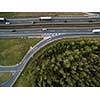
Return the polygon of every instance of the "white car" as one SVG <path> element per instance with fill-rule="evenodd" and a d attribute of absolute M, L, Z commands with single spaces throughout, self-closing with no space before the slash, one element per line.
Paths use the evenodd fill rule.
<path fill-rule="evenodd" d="M 42 28 L 42 32 L 43 31 L 49 30 L 46 28 Z"/>
<path fill-rule="evenodd" d="M 5 24 L 10 24 L 10 22 L 5 22 Z"/>
<path fill-rule="evenodd" d="M 95 33 L 100 33 L 100 29 L 93 29 L 92 32 Z"/>

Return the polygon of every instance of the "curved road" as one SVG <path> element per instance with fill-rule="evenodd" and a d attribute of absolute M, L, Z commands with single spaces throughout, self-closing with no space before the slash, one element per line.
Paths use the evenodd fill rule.
<path fill-rule="evenodd" d="M 84 32 L 79 34 L 78 33 L 74 33 L 73 35 L 73 33 L 69 33 L 57 34 L 54 36 L 55 35 L 48 36 L 50 37 L 41 41 L 37 44 L 31 49 L 30 49 L 23 59 L 22 60 L 17 67 L 13 68 L 5 68 L 3 69 L 7 71 L 8 70 L 14 72 L 13 76 L 7 81 L 1 84 L 0 85 L 0 86 L 7 87 L 12 86 L 20 75 L 23 70 L 30 59 L 36 52 L 46 45 L 56 40 L 63 38 L 80 38 L 82 35 L 82 37 L 85 36 L 85 37 L 90 36 L 88 37 L 95 36 L 100 36 L 100 34 L 94 34 L 90 32 L 86 32 L 88 33 Z"/>

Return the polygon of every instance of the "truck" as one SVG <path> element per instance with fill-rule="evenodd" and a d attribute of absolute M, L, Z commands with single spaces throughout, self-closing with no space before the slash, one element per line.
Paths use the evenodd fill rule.
<path fill-rule="evenodd" d="M 52 17 L 39 17 L 39 20 L 43 21 L 42 20 L 48 21 L 52 19 Z"/>
<path fill-rule="evenodd" d="M 5 19 L 7 18 L 2 18 L 4 17 L 0 18 L 0 24 L 10 24 L 10 22 Z"/>
<path fill-rule="evenodd" d="M 93 29 L 92 32 L 95 33 L 100 33 L 100 29 Z"/>
<path fill-rule="evenodd" d="M 0 18 L 0 22 L 6 22 L 6 18 Z"/>
<path fill-rule="evenodd" d="M 45 28 L 42 28 L 42 31 L 47 31 L 49 29 Z"/>

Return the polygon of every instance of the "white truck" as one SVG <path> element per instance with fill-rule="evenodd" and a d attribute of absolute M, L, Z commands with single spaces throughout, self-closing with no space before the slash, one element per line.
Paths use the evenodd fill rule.
<path fill-rule="evenodd" d="M 100 29 L 93 29 L 92 32 L 95 33 L 100 33 Z"/>
<path fill-rule="evenodd" d="M 42 28 L 42 31 L 47 31 L 49 29 L 45 28 Z"/>
<path fill-rule="evenodd" d="M 0 18 L 0 22 L 6 22 L 6 19 L 4 18 Z"/>
<path fill-rule="evenodd" d="M 7 18 L 2 18 L 4 17 L 0 18 L 0 23 L 3 24 L 10 24 L 10 22 L 5 19 Z"/>
<path fill-rule="evenodd" d="M 43 21 L 42 20 L 48 21 L 52 19 L 52 17 L 39 17 L 39 20 Z"/>

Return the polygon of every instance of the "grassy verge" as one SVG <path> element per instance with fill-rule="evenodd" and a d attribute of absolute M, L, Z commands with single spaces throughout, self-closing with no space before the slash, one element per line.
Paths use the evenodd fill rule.
<path fill-rule="evenodd" d="M 33 17 L 46 16 L 81 16 L 88 15 L 86 13 L 78 12 L 0 12 L 0 17 L 9 17 L 7 18 L 12 17 L 32 17 L 35 16 Z"/>
<path fill-rule="evenodd" d="M 44 16 L 51 16 L 55 17 L 56 15 L 56 17 L 61 16 L 81 16 L 88 15 L 86 13 L 78 12 L 20 12 L 16 13 L 16 16 L 23 17 L 23 16 L 26 17 L 31 16 L 29 17 L 35 16 L 33 17 Z"/>
<path fill-rule="evenodd" d="M 6 81 L 11 77 L 12 73 L 10 72 L 0 72 L 0 84 Z"/>
<path fill-rule="evenodd" d="M 64 39 L 56 41 L 46 46 L 37 52 L 29 62 L 19 78 L 18 79 L 14 85 L 15 86 L 55 86 L 100 86 L 99 76 L 100 72 L 99 62 L 100 62 L 99 56 L 100 54 L 99 50 L 100 48 L 100 38 L 98 37 L 86 38 L 68 39 Z M 67 50 L 68 47 L 70 49 L 68 50 Z M 66 48 L 66 50 L 64 50 L 65 48 Z M 95 74 L 94 72 L 95 70 Z M 62 46 L 63 45 L 65 46 Z M 69 62 L 66 62 L 67 61 Z M 69 67 L 71 68 L 68 68 Z"/>
<path fill-rule="evenodd" d="M 33 46 L 41 40 L 41 38 L 22 38 L 24 39 L 16 38 L 17 39 L 11 38 L 13 39 L 0 39 L 0 65 L 8 66 L 13 65 L 14 65 L 20 62 L 27 52 L 29 50 L 30 46 Z"/>
<path fill-rule="evenodd" d="M 16 13 L 12 12 L 0 12 L 0 17 L 7 17 L 7 18 L 11 17 L 15 17 L 16 15 Z"/>

